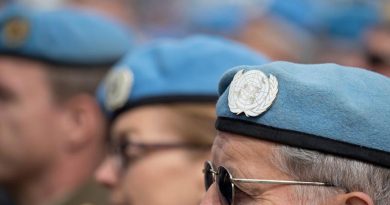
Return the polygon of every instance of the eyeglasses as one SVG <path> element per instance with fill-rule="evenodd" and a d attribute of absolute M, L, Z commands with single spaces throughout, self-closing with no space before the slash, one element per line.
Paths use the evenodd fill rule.
<path fill-rule="evenodd" d="M 119 140 L 110 142 L 110 155 L 116 159 L 117 159 L 118 165 L 122 170 L 129 166 L 129 164 L 138 160 L 149 153 L 157 151 L 176 149 L 200 150 L 209 150 L 211 147 L 211 145 L 204 145 L 188 143 L 139 143 L 131 142 L 128 138 L 124 137 L 120 137 Z"/>
<path fill-rule="evenodd" d="M 299 185 L 324 186 L 334 186 L 328 183 L 318 182 L 291 181 L 285 180 L 274 180 L 252 179 L 234 178 L 226 168 L 222 166 L 218 167 L 217 171 L 214 170 L 211 161 L 206 161 L 204 165 L 204 171 L 203 169 L 204 176 L 204 180 L 206 192 L 215 181 L 216 183 L 219 194 L 219 198 L 222 205 L 234 205 L 235 192 L 236 184 L 239 183 L 253 183 L 266 184 Z"/>
<path fill-rule="evenodd" d="M 388 56 L 368 51 L 367 51 L 365 55 L 367 60 L 370 65 L 377 66 L 390 66 L 390 61 L 388 57 Z"/>

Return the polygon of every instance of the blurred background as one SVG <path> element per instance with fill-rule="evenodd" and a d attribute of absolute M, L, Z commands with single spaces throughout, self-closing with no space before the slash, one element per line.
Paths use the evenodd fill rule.
<path fill-rule="evenodd" d="M 194 34 L 211 34 L 225 37 L 242 43 L 248 46 L 273 60 L 282 60 L 300 63 L 337 63 L 343 65 L 361 67 L 390 77 L 390 0 L 0 0 L 0 9 L 11 4 L 19 4 L 39 10 L 54 10 L 59 8 L 68 7 L 99 13 L 124 24 L 131 30 L 138 46 L 158 38 L 182 38 Z M 0 186 L 0 205 L 8 204 L 6 195 L 2 192 Z"/>
<path fill-rule="evenodd" d="M 266 55 L 274 60 L 285 60 L 303 63 L 320 63 L 331 62 L 370 69 L 389 76 L 390 72 L 390 1 L 384 0 L 247 0 L 108 0 L 0 0 L 1 4 L 17 3 L 26 5 L 35 9 L 55 9 L 59 7 L 73 7 L 95 11 L 128 25 L 136 35 L 138 43 L 144 43 L 156 38 L 167 37 L 175 37 L 180 38 L 196 33 L 205 33 L 219 35 L 239 41 Z"/>

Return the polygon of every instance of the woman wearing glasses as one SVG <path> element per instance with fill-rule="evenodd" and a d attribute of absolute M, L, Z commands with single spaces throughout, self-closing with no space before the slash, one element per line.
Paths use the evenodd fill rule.
<path fill-rule="evenodd" d="M 202 171 L 204 161 L 209 158 L 211 144 L 215 135 L 214 123 L 215 119 L 215 104 L 217 97 L 217 82 L 224 72 L 230 67 L 244 64 L 248 65 L 261 64 L 265 62 L 264 58 L 238 44 L 218 38 L 202 36 L 196 36 L 181 40 L 163 40 L 152 43 L 137 50 L 128 56 L 111 71 L 98 91 L 98 97 L 111 124 L 109 143 L 111 153 L 96 173 L 97 179 L 112 191 L 112 204 L 151 205 L 192 205 L 199 204 L 204 191 Z"/>

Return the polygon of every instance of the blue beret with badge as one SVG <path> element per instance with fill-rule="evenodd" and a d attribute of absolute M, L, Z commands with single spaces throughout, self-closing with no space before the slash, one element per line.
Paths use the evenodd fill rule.
<path fill-rule="evenodd" d="M 215 37 L 198 35 L 179 40 L 173 40 L 169 39 L 159 40 L 134 50 L 113 68 L 102 83 L 98 90 L 98 98 L 108 117 L 113 119 L 122 112 L 134 107 L 145 104 L 156 103 L 185 102 L 216 102 L 218 95 L 217 93 L 218 81 L 221 75 L 231 67 L 244 64 L 249 65 L 263 64 L 267 62 L 266 58 L 247 48 L 242 45 L 226 39 Z"/>
<path fill-rule="evenodd" d="M 235 67 L 225 74 L 219 83 L 219 92 L 220 96 L 217 105 L 217 121 L 216 126 L 218 130 L 233 133 L 300 148 L 314 150 L 343 157 L 350 158 L 390 168 L 390 78 L 363 69 L 330 64 L 304 65 L 285 62 L 275 62 L 258 66 L 247 66 Z"/>
<path fill-rule="evenodd" d="M 132 44 L 129 30 L 118 23 L 98 15 L 84 11 L 73 9 L 65 9 L 46 11 L 40 11 L 31 9 L 17 5 L 11 5 L 4 8 L 0 11 L 0 55 L 13 55 L 36 59 L 59 64 L 87 66 L 108 65 L 115 63 L 128 51 Z"/>

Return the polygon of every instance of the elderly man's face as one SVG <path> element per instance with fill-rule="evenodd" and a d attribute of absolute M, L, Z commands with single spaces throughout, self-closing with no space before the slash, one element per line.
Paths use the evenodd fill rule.
<path fill-rule="evenodd" d="M 260 179 L 283 180 L 294 180 L 287 174 L 281 172 L 272 161 L 273 148 L 277 145 L 272 143 L 232 134 L 222 132 L 217 135 L 212 148 L 212 162 L 215 170 L 220 166 L 222 166 L 228 169 L 234 178 Z M 294 187 L 299 185 L 280 185 L 264 184 L 242 183 L 236 183 L 234 203 L 236 205 L 292 205 L 313 204 L 309 202 L 306 202 L 299 198 L 295 191 Z M 202 201 L 201 205 L 217 205 L 221 204 L 218 194 L 219 194 L 217 186 L 214 183 L 209 189 Z M 336 198 L 334 201 L 326 204 L 340 204 Z"/>
<path fill-rule="evenodd" d="M 214 142 L 212 149 L 212 162 L 215 169 L 222 165 L 229 170 L 234 178 L 271 179 L 286 180 L 290 179 L 288 176 L 280 172 L 271 162 L 272 148 L 274 145 L 270 143 L 243 137 L 236 135 L 225 133 L 219 133 Z M 245 205 L 264 204 L 282 205 L 297 204 L 294 198 L 292 186 L 282 185 L 256 184 L 242 183 L 236 185 L 235 196 L 234 200 L 236 205 L 245 204 Z M 221 204 L 218 199 L 218 190 L 214 183 L 209 189 L 201 205 Z"/>

